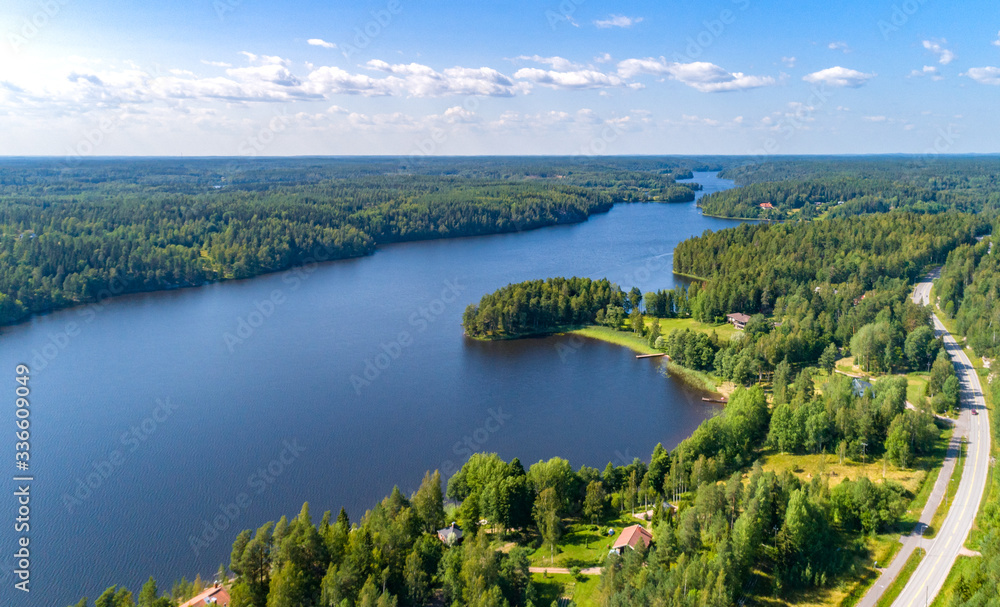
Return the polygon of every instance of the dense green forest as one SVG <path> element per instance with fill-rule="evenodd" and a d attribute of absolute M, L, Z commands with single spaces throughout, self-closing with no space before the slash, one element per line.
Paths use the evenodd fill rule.
<path fill-rule="evenodd" d="M 527 282 L 506 286 L 466 309 L 463 323 L 470 336 L 494 339 L 546 332 L 588 324 L 641 331 L 652 346 L 668 353 L 673 362 L 746 385 L 777 371 L 783 362 L 795 366 L 829 364 L 843 352 L 851 352 L 866 371 L 931 370 L 936 363 L 942 377 L 931 386 L 937 409 L 944 410 L 957 406 L 957 388 L 951 383 L 943 390 L 950 363 L 937 361 L 942 351 L 930 328 L 930 311 L 910 301 L 911 284 L 927 265 L 942 261 L 954 247 L 975 242 L 975 234 L 990 228 L 983 219 L 967 214 L 924 215 L 893 213 L 870 217 L 775 225 L 746 225 L 689 239 L 675 247 L 675 270 L 705 277 L 687 288 L 641 294 L 636 288 L 627 293 L 609 282 L 577 278 Z M 755 315 L 737 340 L 686 330 L 663 335 L 651 334 L 643 317 L 691 317 L 708 322 L 721 322 L 730 311 Z"/>
<path fill-rule="evenodd" d="M 735 180 L 740 187 L 706 196 L 698 202 L 706 215 L 783 220 L 791 218 L 837 217 L 902 209 L 923 213 L 936 213 L 951 210 L 974 212 L 1000 208 L 1000 157 L 876 157 L 819 157 L 811 159 L 774 159 L 767 162 L 742 164 L 726 168 L 720 176 Z"/>
<path fill-rule="evenodd" d="M 658 444 L 647 462 L 637 459 L 625 465 L 608 464 L 603 471 L 585 466 L 575 470 L 561 457 L 535 463 L 526 470 L 516 458 L 508 463 L 494 454 L 474 453 L 448 482 L 445 493 L 439 473 L 427 473 L 417 491 L 407 498 L 397 489 L 352 525 L 343 509 L 335 520 L 328 510 L 316 525 L 306 503 L 298 515 L 240 532 L 234 539 L 230 562 L 220 570 L 220 579 L 231 579 L 231 607 L 378 606 L 440 604 L 490 607 L 539 605 L 529 570 L 529 554 L 536 548 L 555 547 L 571 520 L 601 520 L 638 505 L 671 501 L 679 510 L 654 506 L 652 547 L 606 559 L 600 583 L 601 605 L 730 605 L 744 596 L 785 596 L 800 589 L 827 585 L 866 555 L 865 536 L 895 528 L 910 496 L 899 484 L 846 479 L 830 489 L 827 476 L 804 483 L 789 473 L 764 472 L 756 458 L 773 442 L 783 451 L 814 452 L 855 450 L 857 440 L 867 440 L 870 456 L 885 452 L 894 459 L 911 446 L 925 452 L 940 433 L 929 413 L 905 410 L 905 381 L 889 377 L 858 397 L 848 378 L 837 375 L 816 391 L 810 369 L 804 369 L 783 391 L 773 415 L 761 387 L 737 390 L 723 413 L 704 422 L 693 435 L 669 452 Z M 113 586 L 95 602 L 95 607 L 168 607 L 194 592 L 190 584 L 175 585 L 174 592 L 158 597 L 155 580 L 149 580 L 135 603 L 129 590 Z M 445 544 L 433 533 L 451 520 L 457 521 L 466 535 L 458 545 Z M 444 495 L 458 503 L 450 520 L 446 515 Z M 499 550 L 508 540 L 515 546 Z"/>
<path fill-rule="evenodd" d="M 935 292 L 946 315 L 954 319 L 960 332 L 964 334 L 975 355 L 995 360 L 998 354 L 997 323 L 1000 317 L 1000 266 L 997 253 L 990 239 L 979 243 L 958 248 L 950 254 L 939 279 L 935 284 Z M 973 542 L 983 555 L 974 566 L 964 568 L 958 577 L 951 603 L 952 607 L 998 605 L 999 600 L 996 583 L 1000 576 L 1000 479 L 994 472 L 990 480 Z M 993 438 L 1000 436 L 1000 424 L 996 412 L 1000 397 L 993 374 L 987 369 L 981 378 L 982 384 L 990 384 L 992 399 L 991 425 Z"/>
<path fill-rule="evenodd" d="M 670 160 L 633 159 L 574 161 L 570 159 L 424 160 L 270 160 L 255 161 L 179 160 L 82 161 L 69 167 L 53 161 L 16 159 L 0 162 L 0 324 L 9 324 L 32 314 L 124 293 L 198 285 L 217 280 L 248 277 L 317 260 L 332 260 L 369 254 L 382 243 L 510 232 L 584 220 L 591 214 L 608 211 L 614 202 L 693 201 L 697 184 L 677 184 L 674 177 L 689 177 L 691 170 Z"/>

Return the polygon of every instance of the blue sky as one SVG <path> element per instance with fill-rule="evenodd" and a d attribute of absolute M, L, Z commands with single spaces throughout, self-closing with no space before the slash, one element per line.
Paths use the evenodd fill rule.
<path fill-rule="evenodd" d="M 6 0 L 0 10 L 0 155 L 566 154 L 647 154 L 944 153 L 997 152 L 1000 139 L 1000 12 L 993 1 L 946 3 L 936 0 L 850 0 L 837 3 L 736 0 L 613 3 L 596 0 L 477 2 L 379 0 L 345 3 L 325 1 L 183 0 L 172 2 L 113 2 L 109 0 Z"/>

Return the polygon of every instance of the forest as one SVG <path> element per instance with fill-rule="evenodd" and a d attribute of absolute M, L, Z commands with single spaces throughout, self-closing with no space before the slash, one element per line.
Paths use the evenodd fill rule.
<path fill-rule="evenodd" d="M 678 184 L 674 178 L 691 176 L 690 169 L 672 160 L 637 159 L 577 160 L 563 159 L 468 160 L 408 159 L 222 160 L 84 160 L 68 165 L 50 160 L 12 159 L 0 162 L 0 325 L 14 323 L 30 315 L 126 293 L 200 285 L 214 281 L 245 278 L 314 261 L 332 260 L 371 254 L 376 246 L 396 242 L 511 232 L 586 220 L 591 214 L 606 212 L 615 202 L 677 202 L 693 200 L 698 184 Z"/>
<path fill-rule="evenodd" d="M 706 196 L 698 202 L 706 214 L 716 216 L 781 220 L 822 217 L 841 217 L 903 209 L 920 213 L 938 213 L 951 210 L 977 212 L 1000 208 L 1000 159 L 993 157 L 818 157 L 807 159 L 772 159 L 767 162 L 749 163 L 725 168 L 720 175 L 735 180 L 740 187 Z"/>
<path fill-rule="evenodd" d="M 601 572 L 598 601 L 604 605 L 729 605 L 748 596 L 786 596 L 802 589 L 826 586 L 866 553 L 865 536 L 894 529 L 910 497 L 904 488 L 891 482 L 874 484 L 865 477 L 843 479 L 831 489 L 828 476 L 803 482 L 794 475 L 763 470 L 758 459 L 764 447 L 797 452 L 853 452 L 859 439 L 867 440 L 870 457 L 884 452 L 893 459 L 908 457 L 904 450 L 926 451 L 941 432 L 927 412 L 905 410 L 905 381 L 887 377 L 859 397 L 847 377 L 837 376 L 814 388 L 812 371 L 804 368 L 798 375 L 776 380 L 777 406 L 772 413 L 761 386 L 738 389 L 721 415 L 711 418 L 670 452 L 657 444 L 649 459 L 574 470 L 568 461 L 557 457 L 525 467 L 516 459 L 508 462 L 489 452 L 473 454 L 450 480 L 428 471 L 417 491 L 407 497 L 397 489 L 352 524 L 343 508 L 335 519 L 328 510 L 316 524 L 306 503 L 298 515 L 237 533 L 229 560 L 216 576 L 230 585 L 231 607 L 372 606 L 443 604 L 490 607 L 539 605 L 529 566 L 534 549 L 553 550 L 572 521 L 600 521 L 653 503 L 653 546 L 608 557 Z M 201 584 L 180 583 L 162 595 L 151 578 L 135 600 L 127 588 L 111 587 L 94 602 L 94 607 L 169 607 L 195 593 Z M 461 543 L 445 543 L 434 532 L 454 520 L 464 532 Z M 89 607 L 84 598 L 75 607 Z"/>

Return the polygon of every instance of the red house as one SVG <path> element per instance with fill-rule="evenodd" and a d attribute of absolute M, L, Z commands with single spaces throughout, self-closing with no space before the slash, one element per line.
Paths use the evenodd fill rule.
<path fill-rule="evenodd" d="M 633 525 L 622 530 L 622 531 L 612 548 L 612 551 L 616 552 L 620 555 L 624 553 L 626 547 L 635 550 L 640 542 L 647 548 L 652 541 L 652 533 L 640 525 Z"/>

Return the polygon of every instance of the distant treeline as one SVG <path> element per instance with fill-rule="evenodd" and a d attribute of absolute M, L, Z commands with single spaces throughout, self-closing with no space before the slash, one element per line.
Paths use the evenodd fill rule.
<path fill-rule="evenodd" d="M 923 158 L 909 157 L 784 159 L 730 167 L 722 172 L 723 177 L 733 179 L 742 187 L 706 196 L 698 202 L 705 213 L 714 216 L 773 219 L 812 218 L 825 213 L 829 218 L 902 209 L 923 213 L 936 213 L 952 210 L 972 212 L 1000 208 L 1000 157 Z"/>
<path fill-rule="evenodd" d="M 154 160 L 88 161 L 66 166 L 50 161 L 11 160 L 0 163 L 0 324 L 12 323 L 31 314 L 97 300 L 115 294 L 191 286 L 219 280 L 249 277 L 317 260 L 331 260 L 366 255 L 383 243 L 510 232 L 581 221 L 620 202 L 693 200 L 697 184 L 676 185 L 674 175 L 688 176 L 690 171 L 671 162 L 646 159 L 603 161 L 548 160 L 424 162 L 373 160 L 327 161 L 302 159 L 231 163 L 218 160 Z"/>

